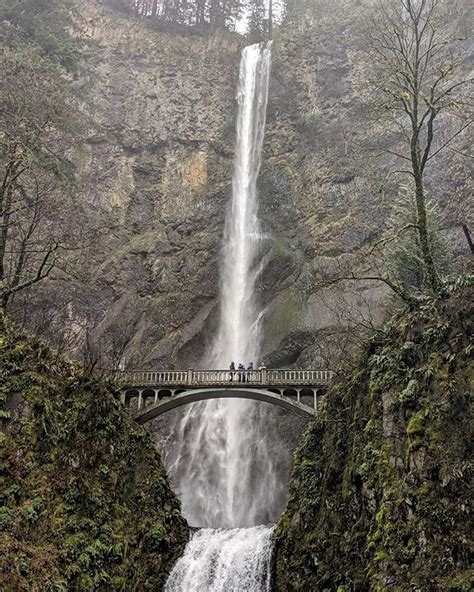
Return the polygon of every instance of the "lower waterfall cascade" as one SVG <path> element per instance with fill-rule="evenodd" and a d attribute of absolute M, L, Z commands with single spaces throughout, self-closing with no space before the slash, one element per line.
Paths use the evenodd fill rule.
<path fill-rule="evenodd" d="M 176 427 L 176 433 L 181 447 L 173 460 L 167 459 L 169 470 L 182 501 L 184 514 L 191 525 L 203 527 L 195 532 L 169 577 L 165 592 L 266 592 L 271 586 L 270 569 L 271 565 L 273 526 L 267 525 L 275 520 L 281 510 L 282 490 L 280 479 L 265 441 L 266 412 L 263 404 L 229 399 L 192 404 Z M 235 363 L 257 361 L 260 353 L 260 325 L 262 316 L 256 297 L 257 280 L 262 269 L 261 244 L 263 239 L 258 218 L 257 180 L 260 168 L 265 126 L 271 59 L 271 41 L 244 48 L 240 65 L 239 87 L 237 93 L 238 111 L 232 193 L 232 200 L 226 216 L 222 254 L 220 292 L 220 322 L 214 343 L 206 359 L 206 367 L 227 368 L 232 359 Z"/>
<path fill-rule="evenodd" d="M 257 526 L 252 528 L 223 530 L 203 529 L 196 532 L 187 546 L 183 556 L 179 559 L 171 573 L 164 592 L 270 592 L 271 580 L 270 568 L 271 564 L 272 542 L 273 527 Z"/>

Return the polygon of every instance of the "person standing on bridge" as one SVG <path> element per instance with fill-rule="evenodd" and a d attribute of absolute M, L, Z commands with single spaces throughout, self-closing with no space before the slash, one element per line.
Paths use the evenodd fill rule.
<path fill-rule="evenodd" d="M 243 364 L 239 362 L 238 367 L 238 371 L 239 369 L 238 376 L 238 382 L 245 382 L 245 368 Z"/>
<path fill-rule="evenodd" d="M 253 373 L 254 368 L 254 364 L 253 362 L 249 362 L 247 369 L 247 382 L 250 382 L 252 373 Z"/>
<path fill-rule="evenodd" d="M 233 380 L 235 369 L 235 364 L 233 360 L 230 365 L 230 382 L 234 381 Z"/>

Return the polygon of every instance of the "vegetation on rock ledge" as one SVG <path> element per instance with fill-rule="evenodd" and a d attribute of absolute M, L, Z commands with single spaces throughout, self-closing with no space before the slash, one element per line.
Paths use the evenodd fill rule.
<path fill-rule="evenodd" d="M 0 561 L 0 589 L 33 592 L 115 590 L 132 591 L 161 590 L 172 563 L 187 540 L 188 530 L 151 437 L 128 417 L 112 388 L 85 375 L 75 365 L 66 362 L 40 341 L 27 339 L 2 318 L 0 344 L 0 412 L 5 425 L 0 435 L 0 543 L 2 550 Z"/>
<path fill-rule="evenodd" d="M 474 365 L 472 360 L 473 284 L 472 277 L 460 280 L 447 297 L 428 300 L 419 308 L 399 314 L 372 340 L 360 361 L 360 369 L 332 388 L 320 417 L 312 423 L 296 456 L 287 509 L 280 520 L 276 534 L 276 589 L 280 591 L 404 591 L 468 591 L 474 574 L 469 571 L 469 528 L 472 425 L 470 411 Z"/>

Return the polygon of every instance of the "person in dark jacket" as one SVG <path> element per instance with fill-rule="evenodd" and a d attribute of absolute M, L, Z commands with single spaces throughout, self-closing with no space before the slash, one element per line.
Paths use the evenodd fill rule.
<path fill-rule="evenodd" d="M 254 365 L 253 362 L 249 362 L 247 369 L 247 382 L 250 382 L 252 373 L 254 369 Z"/>
<path fill-rule="evenodd" d="M 245 382 L 245 368 L 243 364 L 239 362 L 238 367 L 238 371 L 239 369 L 238 376 L 238 382 Z"/>
<path fill-rule="evenodd" d="M 235 364 L 233 360 L 230 365 L 230 381 L 232 382 L 233 380 L 235 368 Z"/>

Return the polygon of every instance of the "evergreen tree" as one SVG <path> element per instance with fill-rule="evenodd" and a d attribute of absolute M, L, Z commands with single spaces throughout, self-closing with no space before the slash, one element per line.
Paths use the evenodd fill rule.
<path fill-rule="evenodd" d="M 226 27 L 233 29 L 237 20 L 240 18 L 244 6 L 243 0 L 130 0 L 133 8 L 136 15 L 142 17 L 150 17 L 189 26 L 209 24 L 215 27 Z"/>

